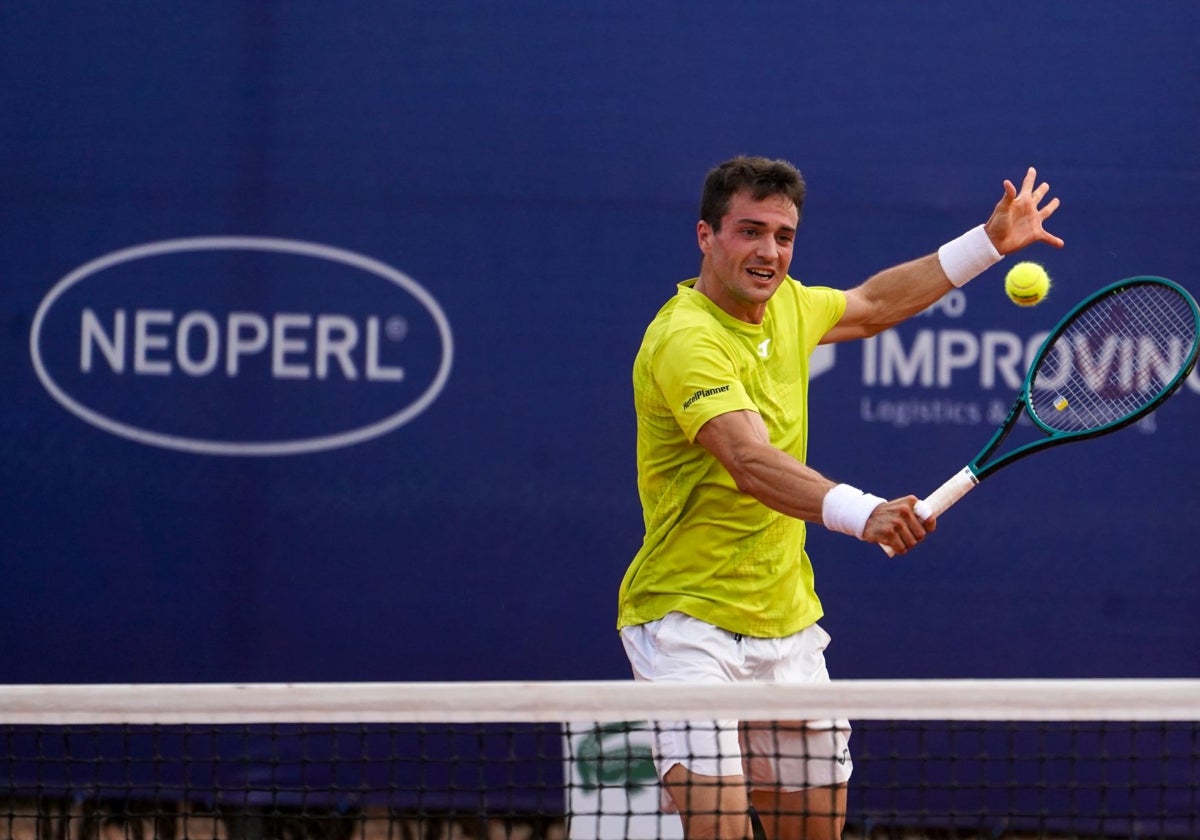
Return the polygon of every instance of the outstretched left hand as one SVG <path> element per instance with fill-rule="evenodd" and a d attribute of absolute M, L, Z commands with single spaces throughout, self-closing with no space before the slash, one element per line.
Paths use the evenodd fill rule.
<path fill-rule="evenodd" d="M 1049 191 L 1049 183 L 1043 182 L 1035 188 L 1037 173 L 1035 168 L 1029 167 L 1019 192 L 1010 180 L 1004 180 L 1005 193 L 985 225 L 985 229 L 995 248 L 1004 256 L 1039 241 L 1061 248 L 1064 244 L 1062 239 L 1046 231 L 1042 223 L 1058 209 L 1060 202 L 1057 196 L 1039 208 Z"/>

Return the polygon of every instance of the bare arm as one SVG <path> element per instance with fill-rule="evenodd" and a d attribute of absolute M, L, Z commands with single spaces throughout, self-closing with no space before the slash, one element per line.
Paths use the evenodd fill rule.
<path fill-rule="evenodd" d="M 722 414 L 705 423 L 697 435 L 696 442 L 705 448 L 726 468 L 740 490 L 775 510 L 798 519 L 820 523 L 822 519 L 822 504 L 825 494 L 837 484 L 785 452 L 771 445 L 766 427 L 760 415 L 752 411 L 744 410 Z"/>
<path fill-rule="evenodd" d="M 713 455 L 731 475 L 739 490 L 780 513 L 810 522 L 823 524 L 822 508 L 825 496 L 836 483 L 771 444 L 763 419 L 755 412 L 743 410 L 722 414 L 704 424 L 695 440 Z M 868 520 L 863 536 L 865 541 L 887 546 L 901 555 L 935 529 L 937 523 L 932 519 L 922 523 L 913 511 L 916 496 L 907 496 L 878 505 Z"/>
<path fill-rule="evenodd" d="M 868 337 L 896 325 L 926 308 L 954 288 L 942 268 L 938 255 L 934 253 L 879 272 L 858 287 L 847 292 L 846 310 L 841 319 L 822 339 L 823 344 Z M 1019 191 L 1009 180 L 1004 180 L 1004 193 L 984 227 L 992 246 L 1003 256 L 1039 241 L 1058 247 L 1063 247 L 1063 240 L 1045 230 L 1042 223 L 1056 211 L 1060 203 L 1057 197 L 1039 207 L 1050 190 L 1046 182 L 1036 186 L 1036 170 L 1030 167 Z"/>
<path fill-rule="evenodd" d="M 938 257 L 935 253 L 887 269 L 873 276 L 860 286 L 846 292 L 846 308 L 841 319 L 822 339 L 822 343 L 832 343 L 868 337 L 879 333 L 919 313 L 954 288 L 942 269 Z"/>

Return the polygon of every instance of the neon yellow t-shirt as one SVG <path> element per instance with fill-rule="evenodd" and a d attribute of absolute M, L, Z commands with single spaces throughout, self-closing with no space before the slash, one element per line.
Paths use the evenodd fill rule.
<path fill-rule="evenodd" d="M 761 414 L 773 445 L 804 461 L 807 448 L 809 355 L 845 311 L 845 294 L 825 287 L 805 287 L 788 277 L 769 301 L 761 326 L 735 319 L 694 288 L 695 279 L 680 284 L 676 296 L 665 304 L 648 327 L 634 365 L 633 378 L 637 425 L 638 485 L 645 521 L 645 539 L 620 586 L 618 627 L 647 623 L 676 610 L 738 634 L 779 638 L 800 631 L 823 615 L 805 545 L 805 522 L 774 511 L 738 490 L 726 469 L 693 439 L 705 422 L 721 414 L 746 408 Z"/>

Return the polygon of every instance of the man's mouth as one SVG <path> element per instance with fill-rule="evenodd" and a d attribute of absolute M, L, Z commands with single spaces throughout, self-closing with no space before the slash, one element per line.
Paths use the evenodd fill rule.
<path fill-rule="evenodd" d="M 747 271 L 754 277 L 765 280 L 769 280 L 773 278 L 774 272 L 768 269 L 758 268 L 748 268 Z"/>

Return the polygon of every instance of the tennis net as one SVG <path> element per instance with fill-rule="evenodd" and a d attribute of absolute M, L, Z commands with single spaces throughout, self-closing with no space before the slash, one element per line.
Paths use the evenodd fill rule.
<path fill-rule="evenodd" d="M 1200 838 L 1200 680 L 925 680 L 921 681 L 844 681 L 812 686 L 752 685 L 693 686 L 623 682 L 0 686 L 0 835 L 10 838 L 394 838 L 406 840 L 610 838 L 682 838 L 680 817 L 663 811 L 651 752 L 654 729 L 666 721 L 851 719 L 853 763 L 844 833 L 845 838 Z M 809 761 L 837 761 L 841 755 L 811 755 Z"/>

